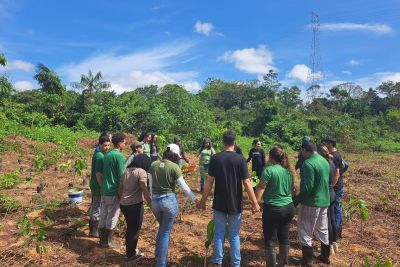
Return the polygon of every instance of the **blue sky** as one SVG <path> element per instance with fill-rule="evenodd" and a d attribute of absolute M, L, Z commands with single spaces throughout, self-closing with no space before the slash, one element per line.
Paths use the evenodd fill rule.
<path fill-rule="evenodd" d="M 4 53 L 9 63 L 7 67 L 0 69 L 0 74 L 5 72 L 17 90 L 37 88 L 37 83 L 33 79 L 36 64 L 42 63 L 56 71 L 66 85 L 80 80 L 80 74 L 87 74 L 90 68 L 93 72 L 101 71 L 105 80 L 110 81 L 114 90 L 119 93 L 149 84 L 178 83 L 193 92 L 200 90 L 209 76 L 229 81 L 260 79 L 270 68 L 279 73 L 279 78 L 285 86 L 297 85 L 302 88 L 308 87 L 311 40 L 312 35 L 309 27 L 312 10 L 320 15 L 320 66 L 315 74 L 326 89 L 343 82 L 353 82 L 367 89 L 388 80 L 400 81 L 400 0 L 373 1 L 369 0 L 326 1 L 306 0 L 291 0 L 269 1 L 262 0 L 232 1 L 182 1 L 102 1 L 0 0 L 0 53 Z"/>

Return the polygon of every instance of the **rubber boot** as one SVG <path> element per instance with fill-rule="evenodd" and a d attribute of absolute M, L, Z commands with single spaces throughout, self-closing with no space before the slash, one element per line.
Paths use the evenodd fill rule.
<path fill-rule="evenodd" d="M 316 258 L 323 263 L 328 264 L 330 264 L 330 258 L 329 260 L 330 254 L 330 245 L 326 245 L 322 243 L 321 244 L 321 254 Z"/>
<path fill-rule="evenodd" d="M 89 223 L 89 237 L 99 237 L 98 225 L 98 221 L 90 220 Z"/>
<path fill-rule="evenodd" d="M 288 259 L 289 255 L 290 245 L 280 245 L 279 248 L 279 254 L 278 267 L 286 267 L 288 263 Z"/>
<path fill-rule="evenodd" d="M 275 247 L 268 247 L 265 249 L 265 253 L 266 259 L 267 267 L 275 267 L 276 265 L 276 252 Z"/>
<path fill-rule="evenodd" d="M 98 229 L 100 242 L 100 247 L 104 247 L 103 248 L 107 247 L 107 240 L 105 234 L 105 228 L 100 228 Z"/>
<path fill-rule="evenodd" d="M 114 231 L 115 230 L 105 229 L 105 236 L 107 244 L 107 247 L 111 248 L 115 248 L 115 244 L 113 239 Z"/>
<path fill-rule="evenodd" d="M 302 246 L 302 259 L 301 266 L 310 267 L 312 267 L 313 263 L 313 248 L 308 246 Z"/>

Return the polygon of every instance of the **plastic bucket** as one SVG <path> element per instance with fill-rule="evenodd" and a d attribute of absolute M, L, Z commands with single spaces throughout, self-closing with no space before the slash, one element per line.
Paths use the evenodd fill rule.
<path fill-rule="evenodd" d="M 79 189 L 73 188 L 68 190 L 68 194 L 69 204 L 76 205 L 78 205 L 82 203 L 83 199 L 83 189 Z"/>

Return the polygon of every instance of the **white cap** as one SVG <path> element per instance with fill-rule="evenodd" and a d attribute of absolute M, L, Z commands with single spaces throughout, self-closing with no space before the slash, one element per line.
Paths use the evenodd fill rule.
<path fill-rule="evenodd" d="M 176 154 L 178 154 L 178 155 L 181 159 L 180 149 L 178 145 L 176 144 L 170 144 L 167 146 L 167 150 L 168 149 L 172 152 Z"/>

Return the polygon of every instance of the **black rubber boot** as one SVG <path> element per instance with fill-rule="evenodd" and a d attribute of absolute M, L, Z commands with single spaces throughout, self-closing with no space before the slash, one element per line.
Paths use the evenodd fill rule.
<path fill-rule="evenodd" d="M 98 221 L 90 220 L 89 223 L 89 237 L 99 237 L 98 225 Z"/>
<path fill-rule="evenodd" d="M 276 252 L 275 247 L 266 247 L 265 251 L 266 261 L 266 266 L 269 267 L 275 267 L 276 265 Z"/>
<path fill-rule="evenodd" d="M 312 267 L 313 261 L 313 248 L 308 246 L 302 246 L 302 259 L 301 266 L 310 267 Z"/>
<path fill-rule="evenodd" d="M 106 234 L 105 229 L 106 228 L 99 228 L 98 231 L 99 232 L 100 246 L 104 248 L 107 247 L 108 247 Z"/>
<path fill-rule="evenodd" d="M 279 254 L 278 267 L 286 267 L 288 263 L 288 259 L 289 255 L 290 245 L 280 245 L 279 248 Z"/>
<path fill-rule="evenodd" d="M 330 254 L 330 245 L 326 245 L 322 243 L 321 244 L 321 254 L 316 258 L 323 263 L 328 264 L 330 264 L 330 258 L 329 260 Z"/>

